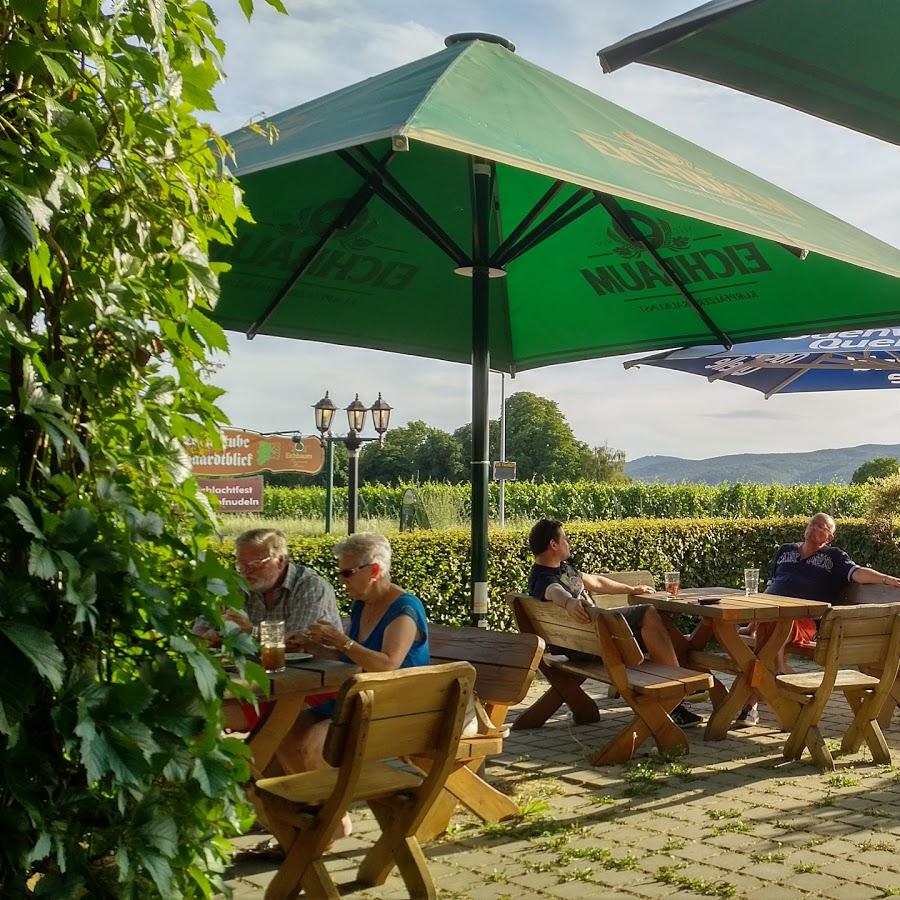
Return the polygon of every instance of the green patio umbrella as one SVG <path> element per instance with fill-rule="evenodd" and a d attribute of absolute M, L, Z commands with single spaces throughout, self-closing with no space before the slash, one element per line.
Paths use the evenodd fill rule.
<path fill-rule="evenodd" d="M 691 75 L 774 101 L 899 145 L 900 139 L 900 4 L 894 0 L 714 0 L 651 28 L 632 35 L 598 52 L 603 69 L 609 73 L 633 61 Z"/>
<path fill-rule="evenodd" d="M 473 363 L 472 556 L 473 606 L 479 614 L 487 604 L 488 369 L 511 372 L 562 362 L 677 346 L 730 342 L 900 322 L 900 252 L 733 165 L 517 56 L 503 39 L 467 35 L 452 38 L 441 52 L 281 113 L 271 120 L 280 135 L 272 144 L 250 127 L 230 135 L 240 181 L 256 223 L 242 225 L 235 244 L 221 254 L 231 264 L 214 317 L 228 329 L 342 344 Z"/>

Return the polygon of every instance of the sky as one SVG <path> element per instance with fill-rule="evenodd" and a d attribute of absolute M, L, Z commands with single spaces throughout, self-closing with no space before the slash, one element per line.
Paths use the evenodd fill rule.
<path fill-rule="evenodd" d="M 628 35 L 699 5 L 699 0 L 512 0 L 437 2 L 433 0 L 284 0 L 289 16 L 276 14 L 258 0 L 255 16 L 247 23 L 234 0 L 215 0 L 220 36 L 226 41 L 225 80 L 215 92 L 218 111 L 205 117 L 221 134 L 442 49 L 445 35 L 466 31 L 496 32 L 514 42 L 519 54 L 737 164 L 895 246 L 900 246 L 900 149 L 784 107 L 694 79 L 633 64 L 609 76 L 602 73 L 595 51 Z M 777 396 L 769 400 L 746 388 L 646 367 L 624 371 L 621 357 L 530 370 L 504 382 L 506 395 L 525 389 L 556 401 L 579 440 L 625 450 L 628 460 L 653 454 L 697 459 L 732 453 L 786 452 L 900 441 L 896 398 L 886 391 Z M 391 427 L 418 419 L 449 431 L 471 420 L 471 382 L 469 366 L 381 352 L 260 336 L 250 342 L 241 334 L 231 333 L 229 355 L 221 359 L 215 382 L 227 392 L 219 403 L 235 426 L 261 431 L 292 430 L 314 433 L 313 406 L 327 388 L 338 407 L 346 407 L 358 391 L 368 407 L 380 391 L 393 408 Z M 491 376 L 491 416 L 499 416 L 501 378 Z"/>

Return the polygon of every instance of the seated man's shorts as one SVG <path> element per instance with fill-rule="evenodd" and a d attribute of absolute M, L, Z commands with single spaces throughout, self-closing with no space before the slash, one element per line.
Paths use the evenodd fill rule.
<path fill-rule="evenodd" d="M 797 619 L 792 622 L 791 630 L 786 643 L 807 644 L 814 642 L 817 636 L 817 621 L 810 619 Z M 775 623 L 770 621 L 758 623 L 756 634 L 756 646 L 758 650 L 767 641 L 774 631 Z"/>
<path fill-rule="evenodd" d="M 646 655 L 648 651 L 642 637 L 641 631 L 646 613 L 651 607 L 646 604 L 614 608 L 615 611 L 621 614 L 628 624 L 641 651 Z"/>

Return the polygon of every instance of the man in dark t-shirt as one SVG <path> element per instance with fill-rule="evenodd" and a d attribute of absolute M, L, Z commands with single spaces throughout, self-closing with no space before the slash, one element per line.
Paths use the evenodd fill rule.
<path fill-rule="evenodd" d="M 590 622 L 588 609 L 594 605 L 588 591 L 600 594 L 622 594 L 633 595 L 651 592 L 655 589 L 650 585 L 629 586 L 599 574 L 579 572 L 567 562 L 570 554 L 569 541 L 559 520 L 541 519 L 533 526 L 529 535 L 529 546 L 535 558 L 528 580 L 528 592 L 530 596 L 553 603 L 565 609 L 568 615 L 582 623 Z M 648 605 L 625 606 L 615 610 L 623 615 L 642 650 L 654 662 L 672 666 L 681 666 L 673 642 L 673 637 L 684 648 L 686 644 L 684 637 L 677 632 L 673 635 L 656 609 Z M 702 718 L 680 705 L 672 713 L 672 719 L 682 727 L 701 724 Z"/>
<path fill-rule="evenodd" d="M 826 513 L 817 513 L 808 521 L 802 542 L 782 545 L 776 553 L 765 593 L 830 603 L 834 603 L 839 593 L 848 583 L 879 584 L 900 588 L 900 579 L 885 574 L 871 568 L 857 565 L 843 549 L 831 546 L 836 530 L 834 519 Z M 810 643 L 816 637 L 816 622 L 811 619 L 799 619 L 793 621 L 791 631 L 785 644 L 779 650 L 775 665 L 779 672 L 789 671 L 784 655 L 786 643 Z M 755 700 L 742 710 L 735 723 L 739 726 L 757 724 L 759 720 L 757 705 Z M 775 625 L 771 622 L 761 622 L 756 629 L 756 646 L 761 647 L 772 635 Z"/>

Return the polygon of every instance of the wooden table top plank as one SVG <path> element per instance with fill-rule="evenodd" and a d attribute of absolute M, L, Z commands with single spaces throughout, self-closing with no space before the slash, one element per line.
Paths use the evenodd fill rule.
<path fill-rule="evenodd" d="M 331 659 L 319 659 L 314 658 L 289 664 L 283 672 L 269 674 L 271 688 L 270 696 L 276 698 L 298 693 L 305 694 L 337 690 L 346 679 L 360 671 L 360 667 L 353 664 Z M 238 684 L 249 684 L 239 679 L 234 679 Z"/>
<path fill-rule="evenodd" d="M 634 596 L 628 601 L 633 604 L 647 603 L 662 611 L 685 614 L 726 621 L 761 621 L 785 618 L 821 618 L 830 606 L 826 603 L 821 603 L 804 599 L 770 594 L 757 594 L 747 595 L 735 593 L 733 588 L 710 587 L 706 588 L 685 588 L 674 597 L 664 592 L 656 592 Z M 716 597 L 719 602 L 712 604 L 701 604 L 699 599 Z"/>

